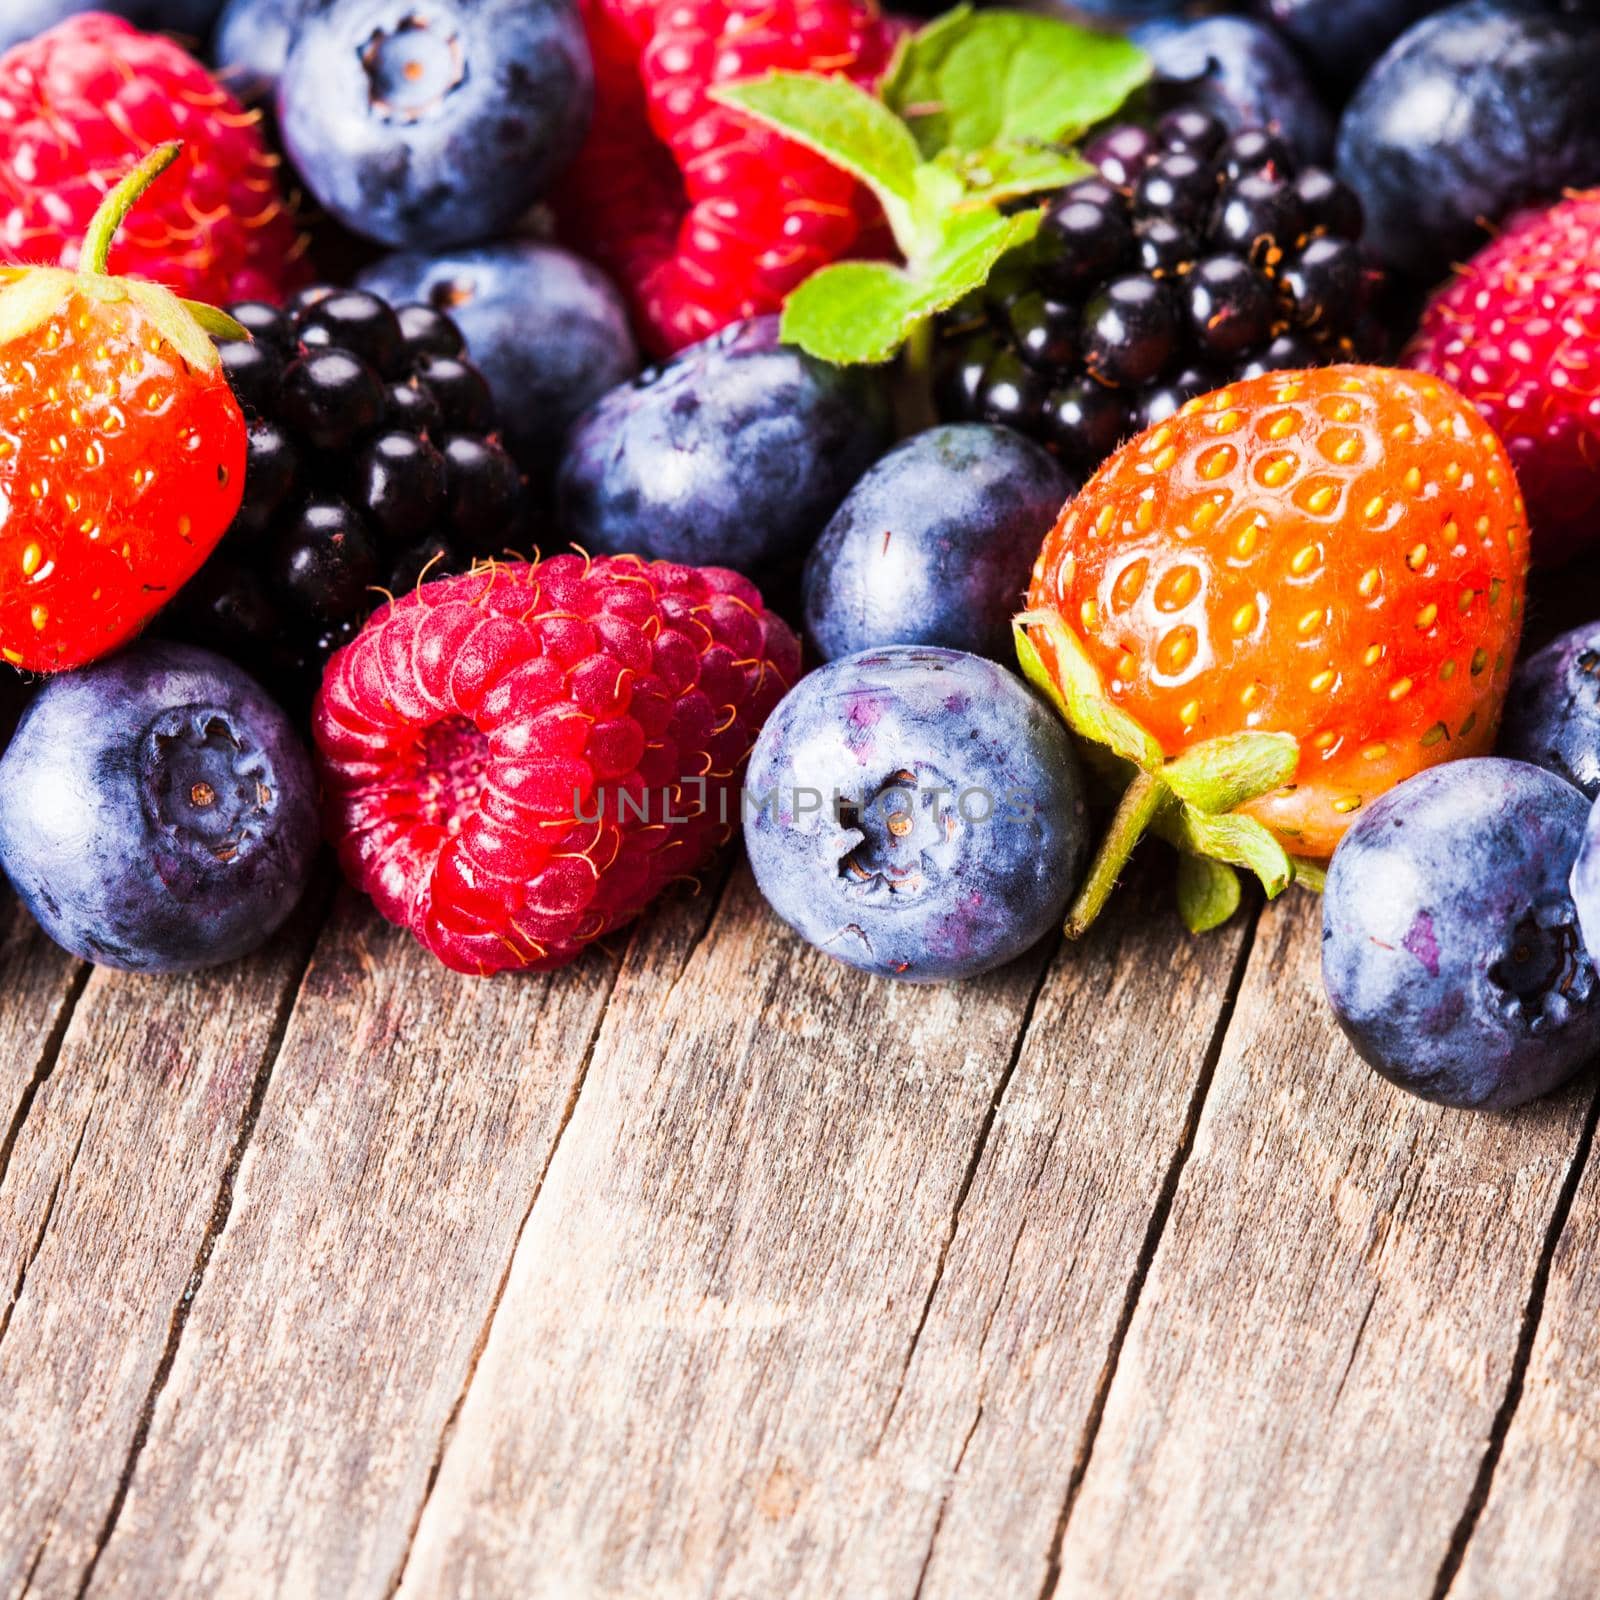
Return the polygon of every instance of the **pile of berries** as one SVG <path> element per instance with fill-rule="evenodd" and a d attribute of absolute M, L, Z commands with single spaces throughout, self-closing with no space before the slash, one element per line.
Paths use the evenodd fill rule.
<path fill-rule="evenodd" d="M 285 310 L 250 302 L 231 309 L 253 338 L 222 345 L 223 366 L 250 424 L 244 501 L 214 556 L 181 596 L 169 627 L 180 636 L 227 654 L 294 699 L 314 688 L 328 654 L 351 638 L 385 594 L 412 590 L 422 578 L 458 572 L 478 558 L 502 554 L 521 537 L 522 478 L 499 439 L 488 384 L 465 356 L 462 336 L 447 315 L 427 305 L 392 307 L 373 293 L 317 287 L 301 292 Z"/>
<path fill-rule="evenodd" d="M 1233 133 L 1206 111 L 1181 106 L 1150 129 L 1130 122 L 1103 133 L 1084 152 L 1099 173 L 1067 187 L 1047 206 L 1035 242 L 1003 263 L 980 294 L 953 311 L 943 327 L 938 401 L 945 417 L 1003 423 L 1039 440 L 1080 471 L 1094 468 L 1130 433 L 1171 416 L 1188 398 L 1267 371 L 1314 367 L 1367 354 L 1363 323 L 1373 285 L 1360 251 L 1361 210 L 1352 191 L 1329 173 L 1313 166 L 1296 173 L 1284 141 L 1264 128 Z"/>

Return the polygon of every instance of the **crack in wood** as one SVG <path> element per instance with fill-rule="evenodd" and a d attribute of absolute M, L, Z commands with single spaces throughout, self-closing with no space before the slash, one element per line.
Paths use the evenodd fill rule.
<path fill-rule="evenodd" d="M 331 911 L 331 898 L 324 888 L 321 905 L 308 920 L 303 951 L 292 978 L 285 985 L 218 1188 L 185 1288 L 172 1312 L 165 1344 L 143 1401 L 113 1497 L 76 1591 L 76 1600 L 84 1600 L 122 1512 L 151 1429 L 156 1407 L 170 1377 L 191 1309 L 232 1210 L 236 1177 L 260 1117 L 264 1100 L 317 949 L 319 937 Z"/>
<path fill-rule="evenodd" d="M 1358 1354 L 1380 1291 L 1378 1287 L 1374 1288 L 1361 1317 L 1344 1367 L 1329 1406 L 1330 1412 L 1336 1408 L 1354 1365 Z"/>
<path fill-rule="evenodd" d="M 1600 1092 L 1594 1093 L 1581 1134 L 1555 1202 L 1531 1284 L 1508 1380 L 1471 1490 L 1441 1562 L 1432 1593 L 1432 1600 L 1445 1600 L 1459 1574 L 1470 1541 L 1489 1498 L 1495 1472 L 1520 1401 L 1541 1319 L 1554 1257 L 1571 1211 L 1579 1183 L 1588 1161 L 1600 1115 Z"/>
<path fill-rule="evenodd" d="M 65 1167 L 53 1185 L 38 1230 L 17 1274 L 9 1300 L 0 1316 L 0 1342 L 3 1342 L 12 1320 L 15 1308 L 19 1302 L 29 1273 L 41 1250 L 60 1196 L 70 1177 L 82 1148 L 93 1110 L 85 1117 Z"/>
<path fill-rule="evenodd" d="M 948 1476 L 948 1481 L 937 1512 L 911 1600 L 920 1600 L 924 1589 L 934 1553 L 961 1468 L 967 1451 L 984 1415 L 984 1401 L 980 1398 L 972 1421 L 964 1437 L 955 1461 Z"/>
<path fill-rule="evenodd" d="M 634 946 L 639 924 L 635 924 L 620 958 L 611 965 L 610 978 L 548 1152 L 510 1247 L 495 1291 L 471 1353 L 463 1382 L 442 1428 L 422 1494 L 393 1577 L 385 1591 L 387 1597 L 396 1595 L 402 1586 L 420 1528 L 438 1482 L 446 1454 L 491 1335 L 525 1233 L 585 1085 L 621 975 Z M 731 870 L 709 908 L 709 916 L 693 938 L 685 964 L 705 937 L 731 876 Z"/>
<path fill-rule="evenodd" d="M 1041 965 L 1022 1014 L 1010 1056 L 993 1091 L 956 1195 L 949 1224 L 936 1261 L 935 1271 L 899 1371 L 894 1392 L 870 1453 L 874 1456 L 881 1451 L 903 1396 L 906 1381 L 944 1275 L 950 1251 L 958 1231 L 962 1213 L 999 1111 L 1021 1057 L 1039 999 L 1058 956 L 1063 942 L 1059 934 Z"/>
<path fill-rule="evenodd" d="M 1256 941 L 1262 906 L 1258 899 L 1253 904 L 1205 1056 L 1192 1091 L 1181 1136 L 1158 1193 L 1101 1372 L 1052 1539 L 1038 1600 L 1052 1600 L 1061 1577 L 1061 1559 L 1070 1520 L 1088 1469 L 1127 1334 L 1163 1236 L 1185 1166 L 1191 1154 L 1208 1093 L 1221 1057 Z"/>
<path fill-rule="evenodd" d="M 24 1090 L 4 1137 L 0 1142 L 0 1188 L 4 1185 L 15 1146 L 37 1095 L 54 1071 L 70 1024 L 93 970 L 89 963 L 81 963 L 72 976 L 40 1053 L 33 1075 Z"/>

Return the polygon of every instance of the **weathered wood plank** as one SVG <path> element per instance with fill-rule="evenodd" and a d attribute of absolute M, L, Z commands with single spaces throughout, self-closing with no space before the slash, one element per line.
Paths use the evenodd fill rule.
<path fill-rule="evenodd" d="M 1464 1558 L 1448 1593 L 1452 1600 L 1496 1600 L 1507 1595 L 1545 1600 L 1590 1600 L 1600 1592 L 1600 1336 L 1600 1170 L 1591 1147 L 1571 1209 L 1554 1244 L 1544 1296 L 1530 1310 L 1531 1355 L 1521 1388 L 1489 1480 L 1487 1498 L 1474 1525 L 1463 1528 Z"/>
<path fill-rule="evenodd" d="M 1088 946 L 1054 961 L 1023 1037 L 1045 952 L 967 986 L 924 989 L 865 979 L 808 950 L 774 924 L 742 869 L 722 915 L 669 993 L 622 979 L 599 1039 L 585 1092 L 534 1212 L 404 1575 L 401 1596 L 911 1594 L 965 1439 L 970 1438 L 958 1522 L 975 1528 L 987 1510 L 1033 1532 L 1041 1572 L 1059 1494 L 1166 1164 L 1179 1140 L 1196 1071 L 1241 932 L 1202 948 L 1173 944 L 1173 928 L 1140 901 Z M 1052 1486 L 1041 1516 L 1014 1503 L 1038 1470 Z M 975 1404 L 994 1419 L 980 1443 L 972 1433 Z M 1011 1447 L 1030 1452 L 1013 1478 L 1003 1460 Z M 1075 1349 L 1071 1321 L 1081 1310 L 1090 1327 Z"/>
<path fill-rule="evenodd" d="M 97 1568 L 91 1593 L 326 1596 L 333 1600 L 388 1593 L 416 1521 L 449 1416 L 461 1395 L 524 1221 L 574 1097 L 618 967 L 600 951 L 556 975 L 470 980 L 446 972 L 409 937 L 346 894 L 313 955 L 234 1193 L 234 1209 L 192 1310 L 123 1509 Z M 692 941 L 710 908 L 686 901 L 660 913 L 668 933 L 638 981 L 665 988 L 671 940 Z"/>
<path fill-rule="evenodd" d="M 1288 904 L 1268 908 L 1171 1215 L 1129 1330 L 1080 1492 L 1066 1521 L 1056 1595 L 1429 1596 L 1469 1496 L 1507 1384 L 1550 1219 L 1581 1138 L 1593 1084 L 1508 1116 L 1490 1117 L 1435 1109 L 1383 1086 L 1353 1056 L 1332 1025 L 1321 997 L 1315 908 Z"/>
<path fill-rule="evenodd" d="M 22 1242 L 28 1265 L 0 1347 L 0 1593 L 74 1594 L 118 1497 L 187 1297 L 203 1268 L 214 1222 L 259 1082 L 276 1047 L 279 1027 L 304 965 L 321 907 L 312 904 L 257 956 L 222 970 L 180 979 L 149 979 L 94 969 L 18 1133 L 0 1193 L 0 1236 L 9 1260 Z"/>
<path fill-rule="evenodd" d="M 9 1157 L 40 1084 L 54 1067 L 61 1036 L 87 978 L 88 969 L 51 942 L 38 928 L 0 879 L 0 1188 L 4 1183 Z M 0 1261 L 0 1283 L 10 1284 Z M 4 1318 L 6 1301 L 0 1300 L 0 1318 Z"/>

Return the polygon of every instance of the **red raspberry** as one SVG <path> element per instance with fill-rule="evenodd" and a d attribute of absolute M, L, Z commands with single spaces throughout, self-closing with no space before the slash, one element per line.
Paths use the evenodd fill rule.
<path fill-rule="evenodd" d="M 79 242 L 102 198 L 129 169 L 161 143 L 182 141 L 185 152 L 118 237 L 110 262 L 112 273 L 158 281 L 185 297 L 219 305 L 249 299 L 278 300 L 308 279 L 299 231 L 279 187 L 275 161 L 260 135 L 257 113 L 247 113 L 198 62 L 173 43 L 104 14 L 79 15 L 0 56 L 0 262 L 76 265 Z"/>
<path fill-rule="evenodd" d="M 765 716 L 799 674 L 799 646 L 786 624 L 766 612 L 755 586 L 732 572 L 617 556 L 594 559 L 565 555 L 529 564 L 497 564 L 432 584 L 382 608 L 329 666 L 312 717 L 329 827 L 347 876 L 448 966 L 467 973 L 559 966 L 641 910 L 669 881 L 696 872 L 740 823 L 739 775 Z"/>
<path fill-rule="evenodd" d="M 1507 446 L 1531 516 L 1533 560 L 1548 565 L 1567 559 L 1600 536 L 1600 191 L 1590 191 L 1517 218 L 1432 300 L 1404 359 L 1408 365 L 1446 378 L 1483 412 Z"/>
<path fill-rule="evenodd" d="M 819 267 L 848 254 L 881 253 L 885 241 L 875 203 L 861 185 L 815 154 L 707 98 L 712 87 L 780 69 L 840 73 L 869 86 L 887 69 L 898 30 L 867 0 L 771 0 L 586 0 L 586 15 L 598 81 L 594 129 L 557 202 L 573 241 L 608 266 L 629 290 L 644 341 L 658 353 L 670 353 L 742 318 L 777 309 L 789 292 Z"/>

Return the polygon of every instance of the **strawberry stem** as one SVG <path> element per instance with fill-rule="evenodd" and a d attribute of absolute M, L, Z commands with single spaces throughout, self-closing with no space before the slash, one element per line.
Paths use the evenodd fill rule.
<path fill-rule="evenodd" d="M 107 271 L 109 252 L 116 234 L 129 212 L 155 180 L 175 162 L 183 149 L 180 142 L 172 141 L 156 147 L 104 197 L 91 222 L 84 239 L 81 256 L 81 271 L 103 276 Z"/>
<path fill-rule="evenodd" d="M 1172 796 L 1170 788 L 1161 779 L 1143 771 L 1136 773 L 1122 797 L 1106 835 L 1070 909 L 1064 930 L 1068 939 L 1081 938 L 1101 912 L 1136 844 Z"/>

